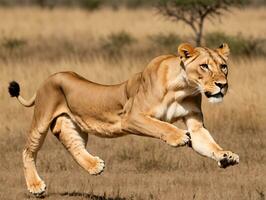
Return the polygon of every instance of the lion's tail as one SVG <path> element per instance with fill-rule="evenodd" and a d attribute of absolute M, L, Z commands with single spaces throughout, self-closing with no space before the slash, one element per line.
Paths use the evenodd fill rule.
<path fill-rule="evenodd" d="M 20 88 L 19 84 L 15 81 L 11 81 L 13 82 L 10 82 L 8 89 L 9 93 L 11 97 L 17 97 L 18 100 L 22 105 L 26 107 L 30 107 L 34 105 L 35 103 L 36 94 L 34 94 L 32 98 L 30 100 L 26 100 L 21 96 L 20 95 Z"/>

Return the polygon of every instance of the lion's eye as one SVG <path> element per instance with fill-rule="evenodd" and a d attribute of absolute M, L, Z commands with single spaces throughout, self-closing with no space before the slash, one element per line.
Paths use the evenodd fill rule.
<path fill-rule="evenodd" d="M 220 66 L 221 70 L 225 72 L 226 74 L 227 70 L 227 65 L 225 64 L 221 64 Z"/>
<path fill-rule="evenodd" d="M 204 70 L 208 70 L 209 69 L 208 64 L 201 64 L 200 67 Z"/>
<path fill-rule="evenodd" d="M 227 65 L 226 64 L 222 64 L 220 65 L 221 69 L 226 69 L 227 67 Z"/>

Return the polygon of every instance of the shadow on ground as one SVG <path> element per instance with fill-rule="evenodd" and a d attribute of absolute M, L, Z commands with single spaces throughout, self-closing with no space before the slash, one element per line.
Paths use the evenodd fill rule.
<path fill-rule="evenodd" d="M 117 196 L 118 197 L 108 197 L 104 194 L 105 195 L 96 195 L 88 193 L 78 192 L 64 192 L 62 193 L 51 193 L 41 196 L 37 197 L 37 199 L 43 199 L 51 197 L 59 196 L 67 198 L 68 197 L 79 197 L 84 198 L 90 200 L 126 200 L 126 198 Z M 33 195 L 26 195 L 28 199 L 30 199 L 34 197 Z"/>

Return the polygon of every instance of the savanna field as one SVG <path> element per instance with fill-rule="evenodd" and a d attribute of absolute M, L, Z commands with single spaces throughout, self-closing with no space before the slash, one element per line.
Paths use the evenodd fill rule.
<path fill-rule="evenodd" d="M 211 105 L 203 97 L 203 107 L 206 126 L 220 145 L 225 149 L 232 150 L 240 155 L 240 164 L 226 169 L 220 169 L 215 161 L 202 157 L 187 147 L 173 148 L 158 140 L 136 136 L 129 136 L 113 139 L 106 139 L 90 136 L 87 148 L 93 155 L 97 155 L 105 161 L 106 167 L 104 173 L 99 176 L 92 176 L 79 167 L 68 153 L 53 135 L 49 133 L 38 155 L 37 165 L 39 174 L 47 184 L 47 194 L 44 198 L 49 200 L 78 199 L 117 199 L 144 200 L 148 199 L 163 200 L 182 199 L 215 200 L 229 199 L 236 200 L 264 200 L 266 193 L 266 95 L 265 91 L 266 79 L 266 71 L 265 46 L 261 45 L 259 49 L 246 49 L 243 54 L 232 51 L 229 64 L 229 90 L 222 104 Z M 69 70 L 74 71 L 90 80 L 105 84 L 115 84 L 127 79 L 134 74 L 144 69 L 150 60 L 158 55 L 176 53 L 176 48 L 180 42 L 192 42 L 192 33 L 186 26 L 168 20 L 152 9 L 141 9 L 133 10 L 123 9 L 115 10 L 104 8 L 93 12 L 80 9 L 56 8 L 51 10 L 32 7 L 2 8 L 0 10 L 0 158 L 0 200 L 27 199 L 36 199 L 27 192 L 23 172 L 22 153 L 34 108 L 25 108 L 8 95 L 7 88 L 10 81 L 15 80 L 21 84 L 21 93 L 26 99 L 30 98 L 42 82 L 52 73 Z M 212 38 L 222 34 L 230 38 L 241 38 L 245 41 L 251 40 L 257 45 L 265 44 L 266 22 L 266 7 L 236 10 L 206 25 L 204 34 L 208 36 L 203 43 L 219 47 L 219 41 Z"/>

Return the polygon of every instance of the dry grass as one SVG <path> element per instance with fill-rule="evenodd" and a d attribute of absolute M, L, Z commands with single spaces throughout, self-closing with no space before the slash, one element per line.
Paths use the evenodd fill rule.
<path fill-rule="evenodd" d="M 223 103 L 218 105 L 211 105 L 204 102 L 204 108 L 206 125 L 213 134 L 214 138 L 224 147 L 239 153 L 241 160 L 240 165 L 223 170 L 218 168 L 215 162 L 199 156 L 189 148 L 172 148 L 157 140 L 132 136 L 115 139 L 104 139 L 93 137 L 89 140 L 88 148 L 90 152 L 104 159 L 106 163 L 106 168 L 103 175 L 96 177 L 90 176 L 77 165 L 54 137 L 49 134 L 43 148 L 39 153 L 38 168 L 48 187 L 48 195 L 46 199 L 207 199 L 256 199 L 261 200 L 265 199 L 266 190 L 265 169 L 266 162 L 265 153 L 266 147 L 265 134 L 266 106 L 265 101 L 266 95 L 263 89 L 266 84 L 266 62 L 264 58 L 232 58 L 230 66 L 230 90 Z M 190 33 L 186 28 L 164 20 L 152 11 L 144 10 L 133 11 L 123 10 L 116 12 L 105 10 L 89 13 L 79 10 L 58 9 L 54 10 L 40 10 L 36 8 L 20 8 L 6 9 L 0 8 L 0 39 L 2 44 L 11 39 L 25 42 L 18 47 L 11 48 L 4 45 L 0 46 L 0 119 L 1 123 L 0 130 L 0 199 L 34 199 L 27 194 L 23 173 L 21 153 L 29 126 L 33 109 L 24 108 L 8 96 L 6 89 L 9 81 L 15 79 L 21 83 L 23 96 L 27 97 L 31 96 L 38 86 L 49 74 L 63 70 L 73 70 L 91 80 L 103 83 L 117 83 L 128 78 L 134 73 L 142 70 L 150 59 L 162 50 L 148 50 L 145 54 L 137 53 L 139 49 L 148 48 L 149 44 L 147 37 L 161 32 L 166 34 L 180 30 L 180 35 L 188 37 Z M 207 24 L 207 30 L 220 30 L 230 34 L 236 34 L 240 32 L 246 36 L 262 37 L 266 30 L 265 23 L 265 7 L 254 10 L 250 9 L 241 11 L 237 11 L 235 15 L 230 14 L 221 26 Z M 128 31 L 138 42 L 121 52 L 122 58 L 115 60 L 105 56 L 104 50 L 99 48 L 102 39 L 108 35 L 123 30 Z"/>

